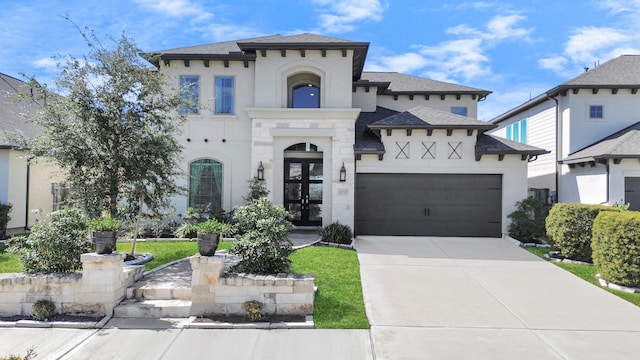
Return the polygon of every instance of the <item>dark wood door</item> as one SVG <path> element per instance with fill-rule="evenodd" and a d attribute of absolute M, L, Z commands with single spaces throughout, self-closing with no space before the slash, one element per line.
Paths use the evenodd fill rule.
<path fill-rule="evenodd" d="M 323 163 L 322 159 L 285 159 L 284 174 L 284 206 L 289 213 L 289 220 L 298 226 L 322 226 L 322 212 L 323 206 L 322 202 L 323 192 Z"/>
<path fill-rule="evenodd" d="M 630 204 L 629 210 L 637 211 L 640 210 L 640 178 L 636 178 L 626 177 L 625 180 L 625 204 L 628 203 Z"/>
<path fill-rule="evenodd" d="M 502 235 L 501 221 L 502 217 L 502 175 L 466 174 L 356 174 L 356 233 L 365 235 L 462 236 L 498 237 Z"/>

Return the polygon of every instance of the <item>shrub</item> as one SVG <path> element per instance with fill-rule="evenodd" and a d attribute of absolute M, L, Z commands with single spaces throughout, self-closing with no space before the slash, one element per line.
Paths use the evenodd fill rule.
<path fill-rule="evenodd" d="M 1 204 L 0 202 L 0 238 L 4 238 L 6 236 L 6 232 L 8 223 L 11 219 L 9 215 L 13 206 L 10 204 Z"/>
<path fill-rule="evenodd" d="M 37 355 L 37 354 L 33 348 L 28 348 L 25 356 L 11 354 L 11 355 L 1 357 L 0 360 L 31 360 L 38 356 Z"/>
<path fill-rule="evenodd" d="M 202 222 L 195 225 L 197 232 L 209 234 L 218 234 L 222 236 L 223 234 L 227 234 L 231 233 L 231 227 L 229 224 L 221 222 L 215 219 L 209 219 L 203 222 Z"/>
<path fill-rule="evenodd" d="M 290 264 L 289 256 L 292 251 L 292 245 L 288 238 L 288 231 L 294 226 L 286 218 L 287 213 L 282 206 L 273 204 L 264 197 L 237 209 L 234 216 L 236 227 L 243 235 L 234 244 L 230 251 L 241 256 L 242 259 L 233 271 L 261 274 L 270 274 L 288 272 Z"/>
<path fill-rule="evenodd" d="M 189 222 L 184 222 L 176 229 L 175 233 L 176 237 L 183 238 L 187 238 L 191 239 L 196 237 L 197 235 L 197 224 L 187 223 Z"/>
<path fill-rule="evenodd" d="M 545 221 L 548 211 L 542 201 L 532 197 L 530 197 L 516 203 L 516 210 L 507 216 L 512 220 L 507 230 L 511 236 L 522 241 L 540 239 L 544 238 L 546 233 L 545 226 Z"/>
<path fill-rule="evenodd" d="M 242 307 L 245 312 L 248 319 L 252 321 L 257 321 L 262 319 L 262 311 L 264 308 L 264 303 L 259 301 L 253 300 L 251 301 L 247 301 L 243 303 Z"/>
<path fill-rule="evenodd" d="M 353 235 L 351 230 L 349 226 L 342 224 L 338 222 L 334 222 L 320 230 L 322 241 L 341 244 L 350 244 L 352 240 Z"/>
<path fill-rule="evenodd" d="M 17 255 L 28 273 L 54 273 L 59 272 L 64 273 L 73 272 L 81 269 L 80 255 L 92 251 L 92 244 L 89 239 L 86 219 L 79 210 L 70 208 L 51 213 L 48 218 L 33 226 L 30 234 L 26 237 L 18 237 L 12 238 L 8 250 Z"/>
<path fill-rule="evenodd" d="M 254 177 L 248 181 L 249 186 L 249 190 L 248 194 L 244 198 L 247 204 L 251 204 L 255 200 L 268 196 L 269 192 L 264 182 Z"/>
<path fill-rule="evenodd" d="M 610 212 L 603 212 L 598 215 L 594 223 L 592 244 L 593 254 L 593 262 L 603 279 L 621 285 L 635 287 L 640 287 L 640 212 L 629 212 L 620 213 Z"/>
<path fill-rule="evenodd" d="M 546 228 L 547 234 L 552 245 L 565 257 L 575 260 L 588 262 L 592 262 L 592 252 L 591 248 L 592 230 L 593 222 L 598 214 L 602 211 L 619 211 L 616 207 L 597 205 L 589 205 L 573 203 L 560 203 L 553 206 L 546 220 Z"/>
<path fill-rule="evenodd" d="M 97 231 L 117 231 L 121 225 L 121 221 L 111 217 L 109 214 L 103 214 L 103 216 L 98 218 L 94 218 L 89 221 L 88 226 L 90 230 Z"/>
<path fill-rule="evenodd" d="M 52 301 L 48 300 L 39 300 L 33 304 L 32 309 L 32 315 L 35 320 L 42 321 L 47 321 L 53 317 L 56 313 L 56 306 Z"/>

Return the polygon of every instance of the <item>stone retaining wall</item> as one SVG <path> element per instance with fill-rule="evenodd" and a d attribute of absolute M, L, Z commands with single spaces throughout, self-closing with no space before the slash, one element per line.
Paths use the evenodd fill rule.
<path fill-rule="evenodd" d="M 191 258 L 192 272 L 192 300 L 191 315 L 226 314 L 224 315 L 245 314 L 242 306 L 245 302 L 255 300 L 266 304 L 262 314 L 284 314 L 307 315 L 313 313 L 314 293 L 314 277 L 310 275 L 280 274 L 278 275 L 224 274 L 225 259 L 226 255 L 217 255 L 210 257 L 195 255 Z"/>
<path fill-rule="evenodd" d="M 35 302 L 43 299 L 53 301 L 56 305 L 58 312 L 64 314 L 89 315 L 112 315 L 114 307 L 124 298 L 126 288 L 142 276 L 144 266 L 124 266 L 124 254 L 99 255 L 94 253 L 88 253 L 81 256 L 83 267 L 83 274 L 48 274 L 36 275 L 19 273 L 15 274 L 0 274 L 0 316 L 31 315 L 32 307 Z"/>

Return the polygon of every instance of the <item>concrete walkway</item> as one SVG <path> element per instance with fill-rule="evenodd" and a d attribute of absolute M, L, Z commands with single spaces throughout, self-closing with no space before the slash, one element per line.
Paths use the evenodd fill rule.
<path fill-rule="evenodd" d="M 640 308 L 633 305 L 533 255 L 504 239 L 469 238 L 387 237 L 359 236 L 357 242 L 366 308 L 371 325 L 372 340 L 376 359 L 598 359 L 633 359 L 640 355 Z"/>

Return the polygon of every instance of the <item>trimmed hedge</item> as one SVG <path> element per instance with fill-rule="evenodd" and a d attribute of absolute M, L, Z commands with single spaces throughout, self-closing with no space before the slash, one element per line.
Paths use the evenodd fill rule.
<path fill-rule="evenodd" d="M 593 225 L 593 237 L 592 241 L 593 261 L 603 279 L 623 286 L 640 287 L 640 212 L 628 211 L 626 212 L 603 212 L 598 215 Z"/>
<path fill-rule="evenodd" d="M 546 230 L 549 240 L 555 249 L 559 251 L 562 255 L 570 259 L 586 262 L 592 262 L 592 251 L 591 246 L 593 222 L 600 212 L 619 212 L 620 210 L 615 207 L 599 205 L 591 205 L 575 203 L 559 203 L 552 207 L 546 220 Z"/>

